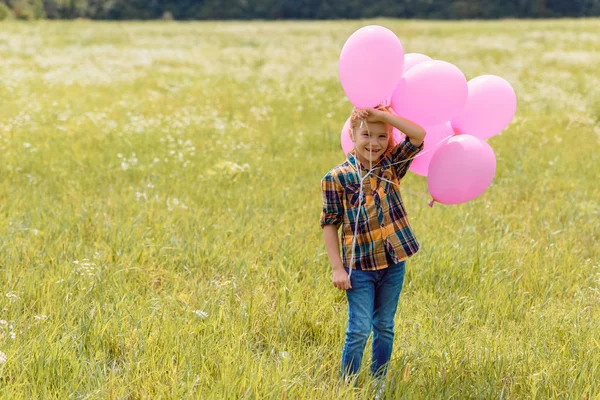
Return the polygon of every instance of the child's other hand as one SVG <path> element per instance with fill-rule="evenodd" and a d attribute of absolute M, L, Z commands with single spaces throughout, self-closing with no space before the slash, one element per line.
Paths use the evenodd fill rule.
<path fill-rule="evenodd" d="M 340 268 L 342 269 L 335 269 L 333 272 L 333 285 L 337 288 L 341 290 L 353 289 L 352 288 L 348 275 L 348 273 L 344 270 L 346 269 Z"/>
<path fill-rule="evenodd" d="M 368 123 L 369 122 L 382 122 L 384 117 L 386 113 L 382 111 L 371 108 L 364 108 L 366 109 L 361 109 L 357 110 L 358 116 L 359 114 L 360 119 L 366 119 Z"/>

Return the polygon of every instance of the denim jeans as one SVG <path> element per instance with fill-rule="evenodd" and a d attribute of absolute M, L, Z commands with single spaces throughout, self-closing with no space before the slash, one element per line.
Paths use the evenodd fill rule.
<path fill-rule="evenodd" d="M 382 270 L 372 271 L 353 270 L 351 277 L 352 289 L 345 290 L 348 302 L 348 326 L 343 350 L 340 377 L 345 378 L 351 378 L 357 373 L 361 365 L 364 350 L 368 337 L 373 329 L 371 373 L 378 379 L 386 375 L 392 351 L 394 335 L 394 319 L 405 275 L 405 262 L 403 261 Z"/>

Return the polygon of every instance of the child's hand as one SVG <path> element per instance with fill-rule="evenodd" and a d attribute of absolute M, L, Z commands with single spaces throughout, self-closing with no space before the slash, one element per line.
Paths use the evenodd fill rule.
<path fill-rule="evenodd" d="M 333 285 L 337 288 L 341 290 L 353 289 L 352 288 L 348 275 L 348 273 L 342 268 L 338 269 L 334 269 L 333 274 Z"/>
<path fill-rule="evenodd" d="M 382 111 L 371 108 L 364 108 L 366 109 L 361 109 L 357 110 L 358 116 L 359 114 L 360 119 L 366 119 L 368 123 L 369 122 L 383 122 L 386 115 L 386 113 Z"/>

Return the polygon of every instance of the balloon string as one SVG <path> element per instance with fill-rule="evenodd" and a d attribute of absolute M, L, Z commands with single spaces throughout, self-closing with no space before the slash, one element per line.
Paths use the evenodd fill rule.
<path fill-rule="evenodd" d="M 364 180 L 374 171 L 371 168 L 365 175 L 361 177 L 362 171 L 359 161 L 358 166 L 358 172 L 360 180 L 360 184 L 358 202 L 357 210 L 354 213 L 355 225 L 354 229 L 354 233 L 352 241 L 352 247 L 348 278 L 349 281 L 352 273 L 353 263 L 355 259 L 355 251 L 358 229 L 359 223 L 359 219 L 362 212 L 362 203 L 364 192 Z"/>

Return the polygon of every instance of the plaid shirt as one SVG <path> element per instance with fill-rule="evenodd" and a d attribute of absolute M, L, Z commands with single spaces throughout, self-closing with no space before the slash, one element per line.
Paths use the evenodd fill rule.
<path fill-rule="evenodd" d="M 362 205 L 358 219 L 358 227 L 354 257 L 353 270 L 378 270 L 386 268 L 390 265 L 386 256 L 386 252 L 395 264 L 417 253 L 419 245 L 410 226 L 400 193 L 399 184 L 409 168 L 411 161 L 394 165 L 390 165 L 414 157 L 424 146 L 416 147 L 407 138 L 390 152 L 384 155 L 377 168 L 364 180 Z M 354 151 L 351 151 L 347 160 L 327 173 L 321 182 L 322 188 L 323 207 L 320 220 L 321 227 L 328 225 L 342 226 L 342 259 L 344 267 L 349 268 L 359 198 L 360 180 Z M 381 177 L 396 184 L 386 182 Z M 363 170 L 363 176 L 367 172 Z"/>

